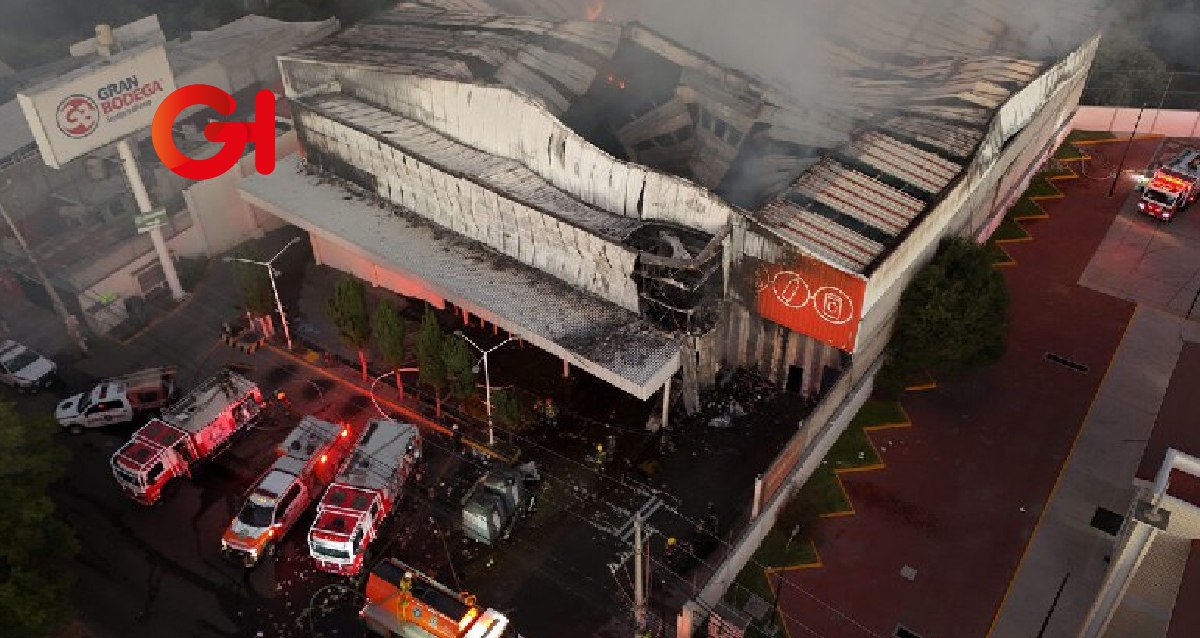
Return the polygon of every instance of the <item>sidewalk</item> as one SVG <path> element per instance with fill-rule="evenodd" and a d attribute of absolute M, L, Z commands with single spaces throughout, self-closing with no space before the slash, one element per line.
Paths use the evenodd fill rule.
<path fill-rule="evenodd" d="M 1043 513 L 989 635 L 993 638 L 1026 638 L 1037 634 L 1061 583 L 1067 579 L 1043 635 L 1047 638 L 1074 638 L 1104 578 L 1114 538 L 1088 525 L 1098 506 L 1124 516 L 1134 496 L 1133 479 L 1154 425 L 1184 341 L 1200 342 L 1200 325 L 1146 306 L 1138 307 L 1093 403 L 1058 482 Z"/>

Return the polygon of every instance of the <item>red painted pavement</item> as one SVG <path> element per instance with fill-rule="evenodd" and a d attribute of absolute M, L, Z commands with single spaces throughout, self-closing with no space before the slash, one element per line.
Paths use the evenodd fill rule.
<path fill-rule="evenodd" d="M 1131 314 L 1132 304 L 1075 285 L 1131 187 L 1126 179 L 1112 199 L 1106 197 L 1110 181 L 1082 179 L 1056 182 L 1068 197 L 1042 203 L 1050 219 L 1023 222 L 1035 241 L 1005 246 L 1018 263 L 1003 270 L 1013 299 L 1009 351 L 996 366 L 940 380 L 935 390 L 907 395 L 903 402 L 915 427 L 872 434 L 887 466 L 884 470 L 842 476 L 858 514 L 821 521 L 817 543 L 824 567 L 784 572 L 780 606 L 792 638 L 813 635 L 832 637 L 892 636 L 898 623 L 925 638 L 985 637 Z M 1124 144 L 1110 143 L 1086 148 L 1097 160 L 1088 167 L 1093 175 L 1112 171 Z M 1157 140 L 1134 142 L 1125 166 L 1143 168 L 1158 145 Z M 1089 366 L 1085 375 L 1044 359 L 1048 351 Z M 913 582 L 900 576 L 905 564 L 918 570 Z"/>

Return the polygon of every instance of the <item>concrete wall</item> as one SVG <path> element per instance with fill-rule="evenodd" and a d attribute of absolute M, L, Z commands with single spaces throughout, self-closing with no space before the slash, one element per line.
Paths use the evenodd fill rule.
<path fill-rule="evenodd" d="M 97 282 L 83 289 L 77 296 L 77 300 L 84 313 L 84 319 L 93 331 L 105 332 L 126 319 L 125 298 L 142 296 L 144 292 L 137 279 L 137 273 L 157 263 L 157 255 L 149 244 L 149 235 L 141 235 L 129 244 L 129 250 L 116 253 L 124 263 Z M 201 254 L 196 250 L 201 241 L 197 227 L 193 225 L 167 238 L 167 247 L 173 257 Z M 102 303 L 109 299 L 111 303 Z"/>
<path fill-rule="evenodd" d="M 445 308 L 446 300 L 422 282 L 378 266 L 370 257 L 344 246 L 332 243 L 310 233 L 309 235 L 316 263 L 332 267 L 357 277 L 378 287 L 382 287 L 401 295 L 426 301 L 435 307 L 441 309 Z"/>
<path fill-rule="evenodd" d="M 764 487 L 762 511 L 732 544 L 734 548 L 724 559 L 701 589 L 696 609 L 705 610 L 715 607 L 737 575 L 746 564 L 774 525 L 779 510 L 808 479 L 861 406 L 870 395 L 878 365 L 873 365 L 844 375 L 808 419 L 803 421 L 774 466 L 766 473 L 778 475 L 772 487 Z M 699 626 L 694 619 L 690 626 Z"/>
<path fill-rule="evenodd" d="M 195 183 L 183 191 L 183 197 L 197 231 L 193 245 L 180 247 L 180 255 L 204 254 L 210 256 L 225 252 L 248 239 L 260 237 L 266 232 L 282 226 L 282 222 L 274 216 L 255 209 L 243 201 L 237 189 L 237 185 L 243 177 L 255 172 L 253 155 L 246 155 L 231 169 L 218 177 Z M 295 153 L 298 146 L 295 132 L 289 132 L 276 138 L 276 149 L 278 159 Z"/>
<path fill-rule="evenodd" d="M 636 251 L 600 238 L 463 177 L 451 174 L 353 128 L 308 111 L 299 111 L 296 121 L 303 129 L 307 148 L 322 151 L 374 176 L 376 194 L 457 233 L 481 242 L 498 251 L 634 312 L 639 310 L 639 297 L 632 275 L 637 257 Z"/>
<path fill-rule="evenodd" d="M 1163 109 L 1146 109 L 1110 107 L 1082 106 L 1076 111 L 1069 128 L 1076 130 L 1117 132 L 1121 133 L 1156 134 L 1171 137 L 1194 138 L 1200 135 L 1200 111 L 1194 111 Z"/>
<path fill-rule="evenodd" d="M 506 89 L 344 67 L 334 67 L 281 57 L 281 66 L 284 70 L 286 94 L 291 98 L 308 91 L 339 89 L 358 98 L 423 123 L 459 141 L 495 155 L 516 159 L 562 190 L 591 205 L 619 214 L 642 219 L 669 221 L 715 234 L 726 225 L 734 211 L 711 192 L 681 178 L 662 174 L 645 167 L 616 160 L 569 129 L 539 103 Z"/>

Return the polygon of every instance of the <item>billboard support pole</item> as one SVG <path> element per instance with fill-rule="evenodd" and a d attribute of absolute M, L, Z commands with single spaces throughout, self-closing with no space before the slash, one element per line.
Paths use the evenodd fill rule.
<path fill-rule="evenodd" d="M 152 212 L 152 204 L 144 183 L 128 137 L 124 137 L 118 142 L 117 146 L 123 167 L 138 205 L 139 211 L 144 214 Z M 177 301 L 183 298 L 184 294 L 178 276 L 161 231 L 161 227 L 154 227 L 149 232 L 156 252 L 168 284 L 172 298 Z"/>

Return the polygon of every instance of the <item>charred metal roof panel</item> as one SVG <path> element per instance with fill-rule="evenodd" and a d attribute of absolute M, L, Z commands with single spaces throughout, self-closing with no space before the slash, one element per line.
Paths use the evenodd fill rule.
<path fill-rule="evenodd" d="M 555 113 L 562 113 L 590 87 L 598 69 L 615 54 L 622 28 L 605 22 L 569 21 L 490 15 L 406 3 L 371 17 L 321 43 L 286 55 L 287 59 L 366 66 L 393 73 L 439 78 L 463 82 L 496 83 L 541 100 Z"/>
<path fill-rule="evenodd" d="M 303 174 L 295 157 L 281 159 L 273 174 L 248 176 L 239 185 L 241 193 L 249 201 L 322 238 L 354 247 L 382 266 L 421 279 L 434 291 L 452 302 L 473 305 L 478 313 L 501 327 L 640 398 L 647 399 L 679 368 L 680 342 L 636 314 L 617 305 L 567 285 L 555 277 L 492 250 L 485 245 L 440 228 L 407 210 L 378 206 L 354 191 L 348 191 L 340 180 Z"/>
<path fill-rule="evenodd" d="M 621 243 L 644 224 L 641 220 L 615 214 L 586 204 L 551 184 L 545 179 L 518 161 L 489 154 L 451 139 L 423 124 L 391 113 L 350 97 L 329 95 L 302 102 L 328 117 L 371 133 L 395 146 L 408 154 L 453 174 L 462 175 L 502 195 L 543 212 L 614 243 Z"/>
<path fill-rule="evenodd" d="M 835 161 L 826 158 L 809 168 L 793 186 L 793 191 L 826 205 L 839 212 L 894 235 L 899 234 L 925 206 L 921 200 L 899 191 L 871 177 L 846 167 Z"/>
<path fill-rule="evenodd" d="M 965 126 L 958 126 L 938 119 L 917 117 L 912 115 L 898 115 L 883 121 L 881 129 L 892 130 L 912 138 L 917 141 L 942 150 L 957 157 L 969 158 L 976 146 L 983 139 L 983 131 Z"/>
<path fill-rule="evenodd" d="M 868 132 L 857 137 L 842 150 L 853 158 L 916 186 L 928 193 L 937 194 L 962 170 L 963 166 L 878 132 Z M 975 143 L 981 138 L 982 134 L 972 130 L 946 126 L 957 131 L 976 133 Z M 963 153 L 954 153 L 964 156 L 969 156 L 974 144 Z M 929 120 L 919 120 L 923 123 Z"/>
<path fill-rule="evenodd" d="M 815 212 L 808 210 L 793 202 L 779 199 L 760 211 L 758 219 L 782 238 L 809 251 L 832 264 L 860 273 L 884 249 L 884 245 L 862 236 Z"/>

